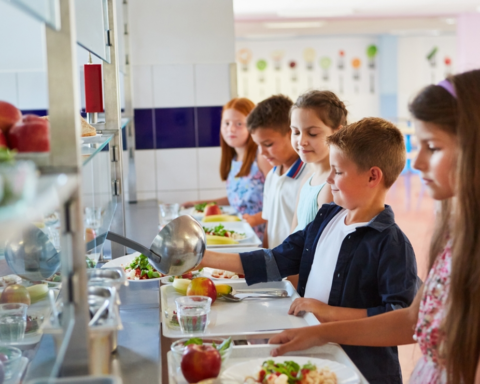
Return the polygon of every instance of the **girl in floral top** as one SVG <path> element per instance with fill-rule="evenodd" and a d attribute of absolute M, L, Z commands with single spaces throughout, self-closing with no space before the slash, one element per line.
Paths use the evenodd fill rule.
<path fill-rule="evenodd" d="M 433 198 L 441 203 L 442 207 L 437 216 L 436 227 L 430 249 L 430 271 L 426 281 L 410 307 L 365 319 L 324 324 L 308 328 L 288 330 L 272 338 L 269 342 L 281 345 L 272 351 L 273 356 L 330 342 L 351 345 L 376 346 L 392 346 L 412 343 L 417 341 L 423 354 L 410 378 L 410 383 L 434 384 L 480 384 L 480 69 L 454 76 L 436 85 L 431 85 L 422 90 L 409 106 L 415 120 L 415 129 L 419 144 L 419 151 L 413 167 L 420 171 L 425 184 Z"/>
<path fill-rule="evenodd" d="M 231 205 L 238 212 L 242 214 L 244 219 L 251 225 L 259 237 L 263 239 L 264 226 L 265 221 L 261 217 L 263 205 L 263 189 L 265 178 L 271 167 L 263 156 L 259 155 L 257 146 L 248 132 L 246 124 L 247 117 L 256 105 L 251 100 L 244 98 L 236 98 L 229 101 L 223 108 L 220 135 L 220 140 L 222 153 L 220 165 L 220 175 L 222 180 L 226 181 L 227 197 L 210 200 L 203 200 L 184 203 L 183 207 L 189 207 L 197 204 L 214 201 L 220 205 Z"/>

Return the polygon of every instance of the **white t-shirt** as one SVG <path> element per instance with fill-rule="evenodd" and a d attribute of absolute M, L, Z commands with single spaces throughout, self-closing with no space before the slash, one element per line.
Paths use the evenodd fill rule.
<path fill-rule="evenodd" d="M 291 226 L 296 206 L 297 195 L 301 185 L 302 174 L 304 175 L 306 164 L 299 159 L 282 175 L 280 175 L 280 167 L 274 167 L 268 174 L 264 186 L 264 193 L 262 217 L 268 221 L 268 244 L 269 248 L 274 248 L 281 244 L 290 234 Z"/>
<path fill-rule="evenodd" d="M 327 225 L 321 235 L 317 245 L 311 270 L 308 278 L 304 297 L 318 300 L 324 303 L 328 303 L 335 269 L 339 254 L 340 249 L 344 239 L 349 234 L 355 231 L 357 227 L 364 226 L 369 223 L 357 223 L 349 225 L 345 225 L 345 219 L 347 215 L 347 210 L 342 209 Z"/>

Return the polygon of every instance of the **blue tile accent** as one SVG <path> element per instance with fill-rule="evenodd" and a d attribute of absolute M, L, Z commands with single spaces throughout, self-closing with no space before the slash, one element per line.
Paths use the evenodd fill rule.
<path fill-rule="evenodd" d="M 155 149 L 154 134 L 154 110 L 150 109 L 135 109 L 134 112 L 135 132 L 136 150 L 149 149 Z"/>
<path fill-rule="evenodd" d="M 127 149 L 126 136 L 126 132 L 127 128 L 126 126 L 123 130 L 122 128 L 122 139 L 123 147 L 123 151 L 126 151 Z"/>
<path fill-rule="evenodd" d="M 48 115 L 48 110 L 21 110 L 22 114 L 24 115 L 31 114 L 39 116 L 44 116 Z"/>
<path fill-rule="evenodd" d="M 155 116 L 156 149 L 179 148 L 196 148 L 196 140 L 194 114 L 194 107 L 188 107 L 186 108 L 163 108 L 154 110 Z"/>
<path fill-rule="evenodd" d="M 380 115 L 382 118 L 389 119 L 395 121 L 398 115 L 398 98 L 397 94 L 381 94 L 379 99 L 380 103 Z"/>
<path fill-rule="evenodd" d="M 212 147 L 220 145 L 220 131 L 222 112 L 223 107 L 219 106 L 215 106 L 211 107 L 196 107 L 196 122 L 198 138 L 198 147 Z"/>

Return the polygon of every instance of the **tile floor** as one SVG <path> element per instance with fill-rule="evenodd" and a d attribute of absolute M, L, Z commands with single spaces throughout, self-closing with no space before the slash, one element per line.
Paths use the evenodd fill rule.
<path fill-rule="evenodd" d="M 387 197 L 387 203 L 392 206 L 397 223 L 407 236 L 412 244 L 417 258 L 418 272 L 420 279 L 425 280 L 427 274 L 429 241 L 433 230 L 435 205 L 433 200 L 429 196 L 427 191 L 422 189 L 422 184 L 418 175 L 402 175 L 392 188 Z M 399 347 L 400 360 L 402 368 L 404 383 L 408 383 L 412 371 L 417 361 L 421 357 L 421 352 L 417 344 L 413 344 Z"/>

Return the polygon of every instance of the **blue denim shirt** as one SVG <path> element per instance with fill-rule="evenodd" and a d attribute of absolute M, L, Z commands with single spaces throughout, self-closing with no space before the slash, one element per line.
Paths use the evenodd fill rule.
<path fill-rule="evenodd" d="M 414 252 L 409 240 L 395 223 L 392 209 L 386 205 L 383 211 L 363 227 L 359 227 L 345 238 L 341 246 L 333 278 L 328 304 L 332 306 L 367 309 L 368 317 L 400 308 L 408 307 L 414 299 L 417 289 L 417 270 Z M 252 284 L 269 281 L 277 281 L 284 277 L 299 274 L 298 293 L 303 296 L 320 236 L 328 223 L 342 208 L 332 203 L 321 206 L 314 221 L 303 230 L 292 234 L 279 246 L 271 250 L 261 250 L 240 254 L 247 283 Z M 342 346 L 352 360 L 370 383 L 402 383 L 401 371 L 398 359 L 397 347 L 368 347 Z"/>

